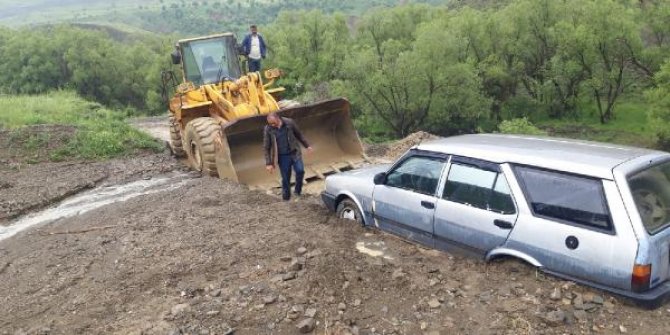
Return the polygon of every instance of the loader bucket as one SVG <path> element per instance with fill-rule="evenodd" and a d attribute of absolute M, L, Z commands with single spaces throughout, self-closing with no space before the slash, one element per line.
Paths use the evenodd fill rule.
<path fill-rule="evenodd" d="M 349 103 L 346 99 L 336 99 L 309 105 L 289 108 L 278 111 L 279 115 L 293 119 L 307 140 L 314 149 L 313 153 L 308 154 L 303 150 L 306 180 L 321 179 L 328 174 L 354 168 L 366 161 L 361 143 L 350 116 Z M 236 120 L 221 127 L 223 135 L 221 143 L 222 147 L 217 150 L 217 169 L 220 177 L 233 180 L 256 189 L 268 189 L 281 186 L 281 178 L 278 170 L 271 174 L 266 171 L 263 147 L 263 129 L 266 124 L 266 114 Z"/>

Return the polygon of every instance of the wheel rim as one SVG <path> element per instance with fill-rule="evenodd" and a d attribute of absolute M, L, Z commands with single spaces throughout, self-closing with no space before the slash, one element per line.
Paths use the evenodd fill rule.
<path fill-rule="evenodd" d="M 198 171 L 202 171 L 202 160 L 201 158 L 200 151 L 197 146 L 195 142 L 191 142 L 191 152 L 193 157 L 194 163 L 194 168 Z"/>
<path fill-rule="evenodd" d="M 667 209 L 665 204 L 659 196 L 653 192 L 646 190 L 636 190 L 634 193 L 640 214 L 643 220 L 651 223 L 655 226 L 661 225 L 666 222 L 667 214 Z"/>
<path fill-rule="evenodd" d="M 356 220 L 355 210 L 349 207 L 345 207 L 342 211 L 340 217 L 340 218 L 350 220 Z"/>

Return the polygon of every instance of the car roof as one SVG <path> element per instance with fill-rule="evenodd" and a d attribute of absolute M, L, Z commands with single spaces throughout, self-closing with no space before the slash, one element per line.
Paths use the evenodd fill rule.
<path fill-rule="evenodd" d="M 607 179 L 612 179 L 612 170 L 617 166 L 630 160 L 645 156 L 655 157 L 669 155 L 665 152 L 613 144 L 567 139 L 535 136 L 492 134 L 474 134 L 450 137 L 422 143 L 414 147 L 416 149 L 480 159 L 497 163 L 513 163 L 527 165 Z"/>

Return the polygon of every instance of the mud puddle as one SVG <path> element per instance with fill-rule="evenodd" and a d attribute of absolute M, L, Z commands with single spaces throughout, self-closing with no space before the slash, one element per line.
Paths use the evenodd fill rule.
<path fill-rule="evenodd" d="M 367 233 L 365 235 L 366 240 L 358 241 L 355 246 L 357 251 L 368 256 L 375 258 L 380 257 L 388 260 L 392 260 L 395 258 L 389 254 L 388 248 L 385 243 L 385 242 L 377 240 L 368 240 L 374 235 Z"/>
<path fill-rule="evenodd" d="M 35 226 L 46 224 L 65 218 L 73 217 L 98 208 L 114 203 L 123 202 L 142 195 L 146 195 L 176 189 L 186 184 L 188 180 L 192 179 L 192 175 L 181 173 L 176 173 L 145 180 L 140 180 L 125 184 L 99 187 L 95 189 L 77 195 L 65 200 L 55 207 L 50 208 L 36 213 L 32 213 L 20 218 L 7 227 L 0 227 L 0 241 L 10 238 L 20 232 Z"/>

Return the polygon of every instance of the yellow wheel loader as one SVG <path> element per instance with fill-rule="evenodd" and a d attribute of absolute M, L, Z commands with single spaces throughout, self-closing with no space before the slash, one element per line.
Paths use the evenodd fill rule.
<path fill-rule="evenodd" d="M 206 174 L 232 180 L 256 188 L 267 189 L 280 186 L 279 173 L 270 174 L 266 171 L 263 149 L 263 128 L 266 123 L 267 114 L 274 112 L 294 120 L 314 149 L 312 154 L 303 156 L 306 181 L 323 178 L 327 174 L 353 168 L 367 160 L 364 154 L 361 142 L 351 120 L 348 100 L 337 99 L 304 105 L 291 101 L 278 99 L 285 89 L 278 87 L 272 88 L 275 80 L 281 76 L 281 71 L 274 69 L 264 71 L 265 85 L 259 72 L 243 74 L 241 68 L 242 59 L 234 34 L 227 33 L 190 39 L 180 40 L 172 57 L 173 64 L 181 66 L 181 83 L 177 83 L 173 73 L 172 77 L 175 95 L 169 100 L 171 149 L 176 156 L 186 157 L 191 167 Z"/>

